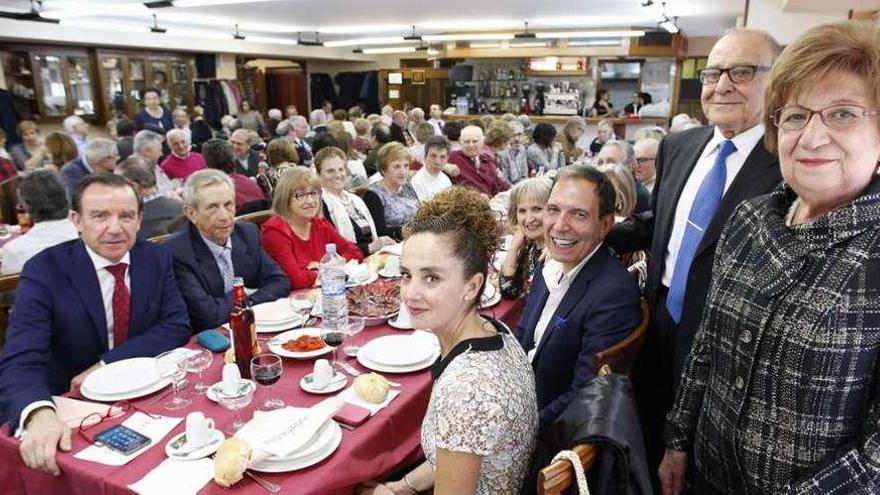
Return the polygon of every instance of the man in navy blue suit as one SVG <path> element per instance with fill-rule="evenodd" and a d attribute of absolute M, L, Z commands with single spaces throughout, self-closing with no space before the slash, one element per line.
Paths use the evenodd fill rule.
<path fill-rule="evenodd" d="M 135 187 L 121 176 L 99 172 L 81 180 L 75 191 L 71 219 L 82 237 L 46 249 L 27 262 L 22 270 L 0 367 L 0 403 L 11 430 L 22 436 L 20 451 L 26 466 L 57 475 L 59 470 L 55 461 L 56 449 L 70 450 L 70 430 L 57 416 L 50 396 L 79 387 L 87 375 L 101 365 L 133 357 L 154 356 L 182 345 L 189 339 L 190 332 L 186 309 L 174 279 L 172 256 L 165 247 L 137 240 L 142 205 Z"/>
<path fill-rule="evenodd" d="M 518 337 L 532 363 L 535 375 L 541 429 L 548 427 L 568 405 L 575 390 L 585 385 L 593 376 L 592 361 L 595 354 L 621 340 L 638 325 L 641 315 L 638 290 L 632 278 L 603 242 L 614 222 L 615 191 L 609 180 L 594 167 L 570 166 L 559 170 L 544 213 L 545 240 L 551 259 L 536 269 L 524 312 L 517 330 Z"/>
<path fill-rule="evenodd" d="M 234 276 L 242 277 L 247 288 L 256 289 L 249 297 L 251 304 L 257 304 L 288 296 L 290 289 L 289 279 L 286 275 L 261 247 L 260 238 L 257 226 L 251 223 L 235 224 L 235 194 L 232 179 L 222 171 L 206 168 L 190 175 L 184 186 L 184 212 L 191 222 L 175 234 L 167 243 L 174 255 L 174 269 L 180 289 L 188 308 L 193 328 L 197 331 L 216 327 L 227 321 L 233 304 L 232 283 Z"/>

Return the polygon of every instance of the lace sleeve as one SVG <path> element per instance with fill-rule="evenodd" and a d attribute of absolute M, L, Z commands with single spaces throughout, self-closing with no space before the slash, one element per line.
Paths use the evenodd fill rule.
<path fill-rule="evenodd" d="M 504 402 L 498 398 L 494 386 L 488 391 L 486 385 L 497 382 L 496 377 L 484 369 L 470 369 L 468 373 L 459 375 L 459 379 L 448 383 L 439 395 L 436 407 L 437 415 L 435 419 L 435 447 L 455 452 L 463 452 L 485 457 L 493 451 L 493 447 L 501 436 L 505 422 L 505 412 L 501 406 Z"/>

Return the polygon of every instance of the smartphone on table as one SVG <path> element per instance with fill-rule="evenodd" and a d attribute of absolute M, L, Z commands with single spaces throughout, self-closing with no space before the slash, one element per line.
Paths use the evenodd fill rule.
<path fill-rule="evenodd" d="M 149 445 L 151 442 L 150 438 L 130 428 L 123 425 L 116 425 L 96 435 L 94 439 L 96 445 L 100 445 L 105 446 L 124 455 L 129 455 Z"/>

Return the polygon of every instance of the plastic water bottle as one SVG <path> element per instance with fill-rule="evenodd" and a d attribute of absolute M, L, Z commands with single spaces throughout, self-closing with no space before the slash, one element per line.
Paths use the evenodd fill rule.
<path fill-rule="evenodd" d="M 328 330 L 337 330 L 344 333 L 348 326 L 348 310 L 346 292 L 345 260 L 337 254 L 336 245 L 331 243 L 325 245 L 325 253 L 320 262 L 320 269 L 322 316 L 322 326 Z"/>

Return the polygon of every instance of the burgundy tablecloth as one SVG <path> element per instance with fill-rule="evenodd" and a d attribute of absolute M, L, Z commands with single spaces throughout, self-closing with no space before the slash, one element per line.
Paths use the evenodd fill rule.
<path fill-rule="evenodd" d="M 343 429 L 343 438 L 339 449 L 327 459 L 313 467 L 289 473 L 261 474 L 265 478 L 284 487 L 283 493 L 310 494 L 351 494 L 354 486 L 365 480 L 380 478 L 409 463 L 417 461 L 422 455 L 419 439 L 421 422 L 426 409 L 431 387 L 430 372 L 424 371 L 389 376 L 401 384 L 401 394 L 385 408 L 354 431 Z M 59 454 L 57 459 L 63 473 L 57 478 L 30 470 L 21 461 L 18 450 L 19 441 L 9 435 L 9 426 L 5 425 L 0 432 L 0 494 L 39 494 L 90 495 L 131 493 L 127 487 L 140 479 L 165 459 L 164 446 L 169 438 L 185 429 L 182 422 L 171 434 L 126 466 L 112 467 L 75 459 L 72 455 L 87 446 L 87 442 L 74 432 L 72 452 Z M 299 388 L 298 383 L 312 368 L 314 360 L 285 359 L 284 375 L 274 387 L 274 393 L 290 405 L 305 408 L 327 397 L 308 394 Z M 167 412 L 158 404 L 150 404 L 152 396 L 135 401 L 136 406 L 148 412 L 184 417 L 187 412 L 199 410 L 212 417 L 220 428 L 226 428 L 232 420 L 232 413 L 204 397 L 192 395 L 193 405 L 181 412 Z M 485 312 L 515 327 L 523 307 L 523 300 L 505 301 Z M 231 489 L 224 489 L 211 481 L 201 490 L 201 494 L 237 493 L 246 494 L 265 494 L 265 490 L 246 478 Z M 354 338 L 356 342 L 364 343 L 379 336 L 400 332 L 384 325 L 367 328 Z M 220 379 L 222 356 L 217 353 L 211 368 L 205 372 L 205 381 L 212 384 Z M 260 387 L 251 406 L 242 411 L 243 417 L 249 417 L 267 393 Z M 349 363 L 364 371 L 356 360 L 349 359 Z"/>

